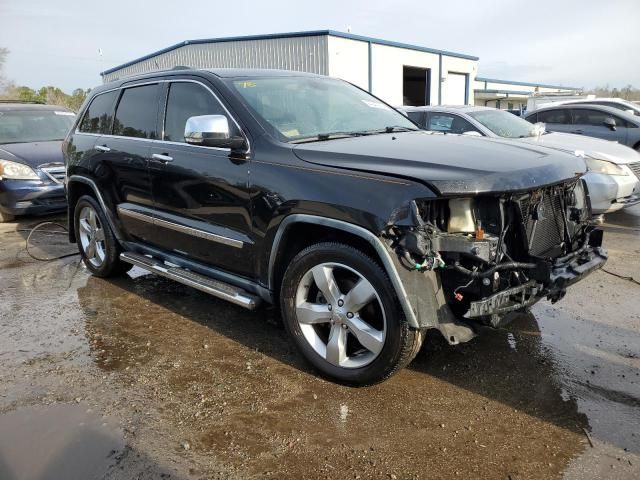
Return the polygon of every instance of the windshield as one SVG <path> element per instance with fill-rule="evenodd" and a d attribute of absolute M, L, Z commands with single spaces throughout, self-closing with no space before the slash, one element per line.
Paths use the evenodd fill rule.
<path fill-rule="evenodd" d="M 468 114 L 498 136 L 506 138 L 520 138 L 529 137 L 534 135 L 534 125 L 523 119 L 508 112 L 497 110 L 483 110 L 470 113 Z"/>
<path fill-rule="evenodd" d="M 75 121 L 75 114 L 62 110 L 58 111 L 48 110 L 25 110 L 23 111 L 0 111 L 0 144 L 38 142 L 46 141 L 63 140 Z"/>
<path fill-rule="evenodd" d="M 307 77 L 271 77 L 233 81 L 233 86 L 248 104 L 262 122 L 272 127 L 282 141 L 296 141 L 321 137 L 325 139 L 331 135 L 383 132 L 395 128 L 417 130 L 416 125 L 399 113 L 369 94 L 346 82 L 329 78 Z"/>

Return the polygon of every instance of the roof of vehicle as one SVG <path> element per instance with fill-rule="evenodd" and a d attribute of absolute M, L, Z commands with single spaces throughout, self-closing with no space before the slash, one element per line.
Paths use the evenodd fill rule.
<path fill-rule="evenodd" d="M 560 104 L 556 104 L 543 106 L 537 109 L 526 112 L 525 117 L 527 117 L 535 113 L 543 111 L 565 109 L 569 108 L 574 109 L 585 109 L 602 111 L 616 116 L 620 116 L 638 125 L 640 122 L 636 116 L 623 111 L 616 108 L 597 104 L 573 104 L 562 103 Z"/>
<path fill-rule="evenodd" d="M 398 107 L 398 109 L 404 111 L 408 112 L 425 111 L 446 111 L 462 113 L 466 113 L 483 110 L 496 110 L 495 108 L 491 107 L 476 106 L 464 105 L 439 105 L 437 106 L 434 105 L 430 106 L 408 106 Z"/>
<path fill-rule="evenodd" d="M 35 103 L 23 102 L 15 101 L 17 102 L 0 102 L 0 111 L 43 111 L 41 110 L 50 111 L 60 111 L 71 112 L 71 110 L 67 108 L 62 106 L 52 105 L 44 105 L 39 103 Z"/>

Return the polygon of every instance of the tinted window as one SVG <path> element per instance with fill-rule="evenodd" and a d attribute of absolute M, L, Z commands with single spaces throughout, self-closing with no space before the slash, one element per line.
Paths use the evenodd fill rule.
<path fill-rule="evenodd" d="M 537 113 L 535 113 L 531 115 L 526 117 L 526 120 L 529 122 L 533 123 L 537 123 Z"/>
<path fill-rule="evenodd" d="M 581 109 L 575 109 L 572 111 L 573 115 L 573 123 L 576 124 L 598 126 L 604 126 L 605 119 L 612 118 L 616 121 L 616 125 L 623 127 L 626 125 L 626 121 L 607 112 L 597 110 Z"/>
<path fill-rule="evenodd" d="M 424 116 L 423 112 L 415 111 L 409 111 L 411 112 L 406 112 L 409 119 L 410 119 L 414 122 L 422 127 L 424 126 Z"/>
<path fill-rule="evenodd" d="M 159 86 L 157 84 L 125 89 L 117 107 L 113 130 L 113 135 L 154 139 L 157 138 L 156 133 L 157 97 Z"/>
<path fill-rule="evenodd" d="M 555 124 L 570 124 L 570 118 L 567 110 L 563 109 L 559 109 L 557 110 L 550 110 L 538 112 L 538 116 L 537 121 L 539 122 Z"/>
<path fill-rule="evenodd" d="M 169 92 L 165 119 L 164 140 L 178 142 L 184 142 L 184 137 L 185 125 L 188 118 L 193 116 L 208 115 L 226 115 L 224 108 L 209 91 L 200 85 L 186 82 L 171 83 Z M 231 129 L 234 125 L 230 118 L 229 123 Z"/>
<path fill-rule="evenodd" d="M 478 131 L 468 121 L 456 115 L 441 113 L 431 113 L 429 117 L 429 123 L 426 130 L 429 130 L 450 133 L 462 134 L 468 131 Z"/>
<path fill-rule="evenodd" d="M 79 129 L 81 132 L 101 134 L 110 134 L 113 117 L 113 107 L 118 91 L 114 91 L 103 94 L 97 95 L 91 102 L 85 113 Z"/>

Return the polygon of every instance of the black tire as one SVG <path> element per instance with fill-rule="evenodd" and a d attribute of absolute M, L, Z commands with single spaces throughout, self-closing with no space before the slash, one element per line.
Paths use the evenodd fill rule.
<path fill-rule="evenodd" d="M 409 327 L 398 301 L 390 280 L 382 268 L 368 256 L 348 245 L 336 243 L 321 243 L 309 247 L 300 252 L 290 263 L 283 277 L 280 299 L 283 322 L 294 343 L 308 361 L 324 375 L 341 383 L 356 386 L 372 385 L 388 378 L 410 363 L 420 350 L 423 338 L 423 332 Z M 346 266 L 354 270 L 371 284 L 384 311 L 386 319 L 386 333 L 383 346 L 378 354 L 369 364 L 355 368 L 346 368 L 332 364 L 316 352 L 304 336 L 297 318 L 296 309 L 296 296 L 299 285 L 305 275 L 314 267 L 324 263 L 334 263 Z"/>
<path fill-rule="evenodd" d="M 106 216 L 98 202 L 91 196 L 85 195 L 80 198 L 75 205 L 74 214 L 74 225 L 75 235 L 78 245 L 80 254 L 88 270 L 94 275 L 98 277 L 104 278 L 122 275 L 131 269 L 132 265 L 120 260 L 119 256 L 122 250 L 118 242 L 110 228 Z M 94 210 L 98 220 L 104 234 L 103 246 L 104 258 L 101 264 L 97 265 L 91 262 L 82 246 L 79 219 L 81 212 L 86 208 L 90 208 Z"/>

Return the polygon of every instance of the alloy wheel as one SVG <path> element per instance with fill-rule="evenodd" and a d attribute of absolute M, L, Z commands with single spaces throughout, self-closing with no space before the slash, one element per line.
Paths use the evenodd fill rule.
<path fill-rule="evenodd" d="M 79 239 L 82 250 L 86 259 L 93 267 L 98 268 L 104 263 L 106 254 L 104 229 L 101 224 L 95 209 L 89 206 L 83 206 L 78 216 L 79 226 Z"/>
<path fill-rule="evenodd" d="M 369 364 L 378 357 L 384 345 L 386 336 L 386 316 L 380 297 L 371 283 L 361 274 L 352 268 L 336 263 L 322 263 L 310 269 L 303 275 L 296 292 L 295 305 L 297 322 L 306 340 L 318 355 L 333 365 L 344 368 L 358 368 Z"/>

